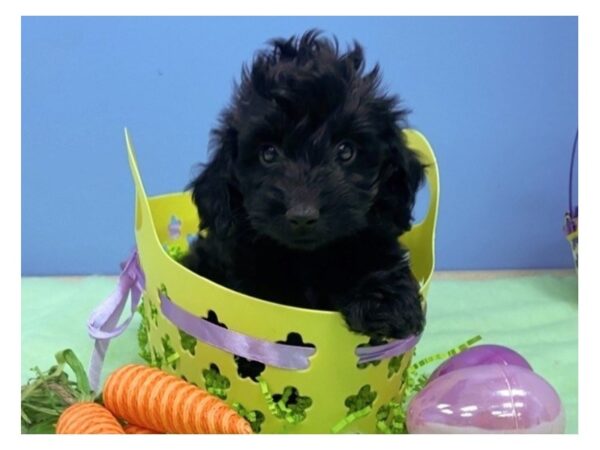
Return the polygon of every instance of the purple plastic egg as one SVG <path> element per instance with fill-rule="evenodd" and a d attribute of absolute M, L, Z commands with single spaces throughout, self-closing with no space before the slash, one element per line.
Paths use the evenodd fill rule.
<path fill-rule="evenodd" d="M 410 433 L 426 433 L 431 434 L 448 433 L 453 434 L 476 433 L 564 433 L 565 427 L 564 411 L 558 394 L 550 384 L 529 369 L 513 365 L 489 364 L 491 365 L 473 366 L 455 370 L 437 378 L 429 384 L 411 400 L 407 413 L 407 428 Z"/>
<path fill-rule="evenodd" d="M 482 345 L 469 348 L 453 356 L 440 365 L 432 374 L 429 379 L 430 382 L 439 377 L 455 370 L 468 367 L 490 364 L 513 365 L 522 367 L 531 370 L 532 368 L 525 358 L 515 351 L 509 348 L 498 345 Z"/>

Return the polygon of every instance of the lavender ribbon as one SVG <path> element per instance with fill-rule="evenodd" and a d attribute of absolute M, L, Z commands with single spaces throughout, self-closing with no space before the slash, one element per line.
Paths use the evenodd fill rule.
<path fill-rule="evenodd" d="M 367 347 L 360 347 L 355 350 L 355 354 L 359 357 L 358 363 L 361 364 L 400 355 L 410 350 L 416 346 L 422 335 L 414 335 L 405 339 L 393 341 L 382 345 Z"/>
<path fill-rule="evenodd" d="M 308 368 L 310 364 L 308 358 L 316 353 L 316 348 L 302 347 L 275 343 L 254 338 L 222 327 L 191 314 L 172 302 L 170 298 L 160 292 L 161 310 L 164 315 L 180 329 L 206 343 L 233 354 L 238 355 L 250 360 L 258 361 L 270 366 L 286 369 L 299 370 Z"/>
<path fill-rule="evenodd" d="M 123 333 L 130 323 L 138 306 L 145 284 L 145 278 L 140 266 L 137 252 L 135 249 L 126 262 L 121 264 L 122 271 L 116 289 L 90 315 L 87 326 L 89 334 L 95 341 L 88 369 L 88 376 L 91 388 L 95 392 L 99 392 L 100 378 L 107 349 L 111 339 Z M 120 317 L 126 305 L 128 298 L 131 298 L 131 311 L 129 317 L 121 324 L 117 325 Z"/>

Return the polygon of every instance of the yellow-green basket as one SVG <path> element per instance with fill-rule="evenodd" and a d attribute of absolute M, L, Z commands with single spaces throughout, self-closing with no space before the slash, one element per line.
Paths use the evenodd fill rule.
<path fill-rule="evenodd" d="M 180 248 L 184 252 L 190 239 L 197 233 L 199 219 L 189 193 L 177 193 L 147 198 L 138 168 L 131 140 L 126 131 L 126 140 L 130 166 L 136 189 L 135 216 L 135 232 L 140 263 L 145 275 L 145 289 L 142 305 L 148 337 L 147 351 L 153 363 L 223 398 L 251 421 L 255 430 L 264 433 L 376 433 L 377 411 L 383 412 L 387 403 L 399 399 L 406 370 L 410 362 L 413 351 L 357 367 L 356 347 L 368 343 L 368 338 L 349 332 L 339 313 L 289 307 L 255 298 L 231 290 L 189 271 L 170 256 L 166 249 Z M 239 359 L 229 352 L 195 339 L 178 329 L 161 311 L 161 294 L 166 295 L 181 310 L 199 318 L 207 318 L 210 310 L 231 331 L 267 342 L 285 341 L 289 333 L 299 333 L 304 343 L 314 344 L 316 351 L 309 359 L 309 367 L 302 370 L 290 370 L 267 365 L 258 376 L 242 378 L 238 373 Z M 438 207 L 438 169 L 433 151 L 423 135 L 415 130 L 406 130 L 408 145 L 418 153 L 422 161 L 427 164 L 426 173 L 429 189 L 429 206 L 424 220 L 401 238 L 401 242 L 410 250 L 412 271 L 420 282 L 425 299 L 434 269 L 434 238 Z"/>

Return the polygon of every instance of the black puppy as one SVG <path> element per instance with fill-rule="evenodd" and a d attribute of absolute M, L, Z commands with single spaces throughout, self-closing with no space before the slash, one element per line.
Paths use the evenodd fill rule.
<path fill-rule="evenodd" d="M 377 338 L 402 338 L 422 331 L 424 323 L 418 284 L 410 272 L 408 253 L 398 243 L 398 236 L 410 229 L 415 195 L 424 178 L 424 166 L 406 145 L 401 133 L 407 111 L 399 108 L 398 98 L 381 92 L 379 66 L 365 74 L 362 48 L 357 43 L 345 53 L 339 52 L 337 40 L 327 40 L 313 30 L 298 38 L 272 40 L 270 49 L 257 54 L 250 69 L 243 67 L 240 86 L 236 86 L 230 106 L 222 112 L 219 126 L 212 131 L 212 158 L 200 175 L 189 184 L 201 219 L 201 234 L 182 263 L 192 270 L 216 282 L 249 295 L 288 305 L 341 312 L 351 330 Z"/>

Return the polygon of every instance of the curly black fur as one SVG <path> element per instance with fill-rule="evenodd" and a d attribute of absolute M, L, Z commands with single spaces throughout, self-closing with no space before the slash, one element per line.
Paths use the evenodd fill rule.
<path fill-rule="evenodd" d="M 356 43 L 345 54 L 339 51 L 337 40 L 329 41 L 313 30 L 298 38 L 272 40 L 270 49 L 257 53 L 250 68 L 243 66 L 240 86 L 236 86 L 231 103 L 221 114 L 219 126 L 211 132 L 212 159 L 189 185 L 207 236 L 199 236 L 183 263 L 197 273 L 238 291 L 275 302 L 309 308 L 341 311 L 350 329 L 374 337 L 402 338 L 423 331 L 424 317 L 420 304 L 419 285 L 410 272 L 407 252 L 398 244 L 397 237 L 410 229 L 415 195 L 423 180 L 424 166 L 407 146 L 401 133 L 408 111 L 400 108 L 397 97 L 382 92 L 378 65 L 366 73 L 362 47 Z"/>

